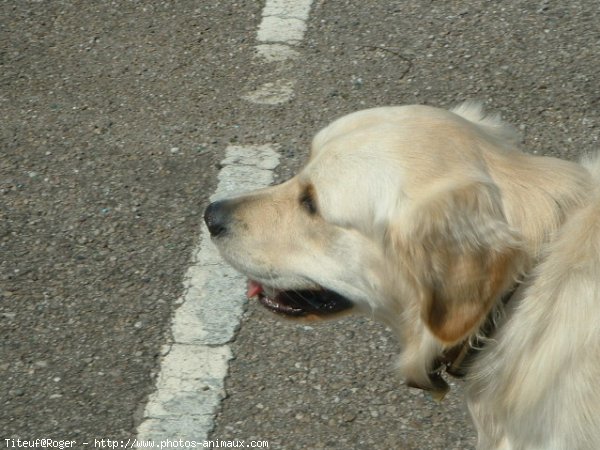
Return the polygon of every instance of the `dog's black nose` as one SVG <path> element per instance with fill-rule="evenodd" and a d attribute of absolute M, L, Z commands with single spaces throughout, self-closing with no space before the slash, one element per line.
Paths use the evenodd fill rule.
<path fill-rule="evenodd" d="M 224 234 L 227 230 L 227 224 L 229 221 L 228 214 L 223 201 L 217 201 L 219 202 L 214 202 L 209 205 L 204 212 L 204 221 L 212 237 L 216 237 Z"/>
<path fill-rule="evenodd" d="M 228 208 L 225 207 L 225 201 L 218 201 L 210 204 L 206 209 L 204 215 L 204 220 L 212 237 L 220 236 L 226 232 L 229 220 Z"/>

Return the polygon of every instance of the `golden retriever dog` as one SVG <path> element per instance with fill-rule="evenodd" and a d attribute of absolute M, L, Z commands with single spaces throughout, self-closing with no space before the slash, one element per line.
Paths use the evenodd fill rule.
<path fill-rule="evenodd" d="M 424 106 L 383 107 L 357 112 L 338 119 L 315 135 L 307 164 L 296 176 L 281 184 L 213 203 L 205 211 L 205 220 L 213 240 L 226 261 L 249 277 L 248 294 L 276 313 L 297 318 L 334 317 L 348 311 L 362 312 L 383 322 L 393 330 L 400 342 L 399 372 L 410 386 L 422 388 L 441 398 L 448 388 L 445 375 L 466 375 L 468 408 L 477 427 L 479 449 L 600 450 L 600 163 L 598 159 L 577 163 L 520 152 L 516 133 L 496 117 L 486 116 L 478 104 L 466 103 L 450 111 Z"/>

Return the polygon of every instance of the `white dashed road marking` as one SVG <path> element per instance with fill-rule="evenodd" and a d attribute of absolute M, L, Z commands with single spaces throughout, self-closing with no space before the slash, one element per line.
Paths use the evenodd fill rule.
<path fill-rule="evenodd" d="M 296 59 L 300 54 L 294 47 L 299 45 L 304 37 L 307 27 L 306 23 L 311 9 L 312 0 L 267 0 L 262 13 L 262 19 L 257 34 L 257 39 L 259 43 L 256 47 L 257 55 L 268 63 L 281 63 L 291 59 Z M 287 102 L 293 98 L 293 87 L 295 83 L 293 80 L 279 79 L 266 83 L 253 92 L 243 95 L 244 99 L 253 103 L 269 105 L 275 105 Z"/>
<path fill-rule="evenodd" d="M 306 28 L 306 23 L 309 16 L 312 0 L 267 0 L 267 1 L 262 13 L 262 20 L 257 35 L 257 40 L 261 43 L 257 47 L 257 52 L 268 61 L 280 61 L 295 57 L 299 54 L 292 47 L 299 44 L 303 39 Z"/>
<path fill-rule="evenodd" d="M 243 278 L 223 262 L 211 242 L 208 231 L 203 227 L 200 244 L 194 255 L 194 260 L 185 277 L 186 288 L 172 321 L 172 342 L 166 346 L 155 391 L 150 397 L 145 409 L 143 421 L 138 428 L 138 440 L 156 442 L 175 439 L 198 441 L 206 440 L 214 424 L 214 414 L 225 394 L 224 381 L 232 355 L 229 345 L 239 324 L 245 300 Z M 296 48 L 304 38 L 312 0 L 267 0 L 257 35 L 257 53 L 265 63 L 281 64 L 300 55 Z M 226 149 L 226 156 L 222 163 L 217 190 L 210 200 L 221 198 L 236 192 L 248 191 L 268 185 L 273 181 L 273 171 L 279 162 L 279 156 L 273 145 L 257 146 L 231 146 Z M 254 91 L 243 96 L 245 100 L 258 104 L 277 105 L 293 99 L 295 80 L 277 79 L 266 83 Z"/>
<path fill-rule="evenodd" d="M 276 105 L 287 101 L 293 98 L 294 92 L 293 88 L 295 83 L 290 80 L 277 80 L 279 81 L 266 83 L 256 90 L 243 96 L 244 99 L 253 103 L 269 105 Z"/>
<path fill-rule="evenodd" d="M 232 354 L 228 343 L 232 340 L 240 320 L 245 300 L 244 278 L 223 262 L 212 242 L 207 229 L 203 227 L 199 246 L 194 253 L 194 260 L 185 277 L 185 292 L 172 320 L 172 342 L 165 350 L 155 391 L 150 397 L 144 413 L 144 419 L 138 429 L 138 441 L 157 441 L 178 439 L 197 441 L 206 440 L 213 425 L 215 411 L 224 395 L 224 380 Z M 269 185 L 273 180 L 273 171 L 279 163 L 279 155 L 273 145 L 256 146 L 228 146 L 219 176 L 217 190 L 211 197 L 211 201 L 239 192 L 248 191 Z"/>

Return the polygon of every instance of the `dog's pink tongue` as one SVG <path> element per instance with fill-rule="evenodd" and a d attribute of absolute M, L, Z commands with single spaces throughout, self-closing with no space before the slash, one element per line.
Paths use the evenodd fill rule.
<path fill-rule="evenodd" d="M 257 296 L 263 292 L 263 286 L 259 283 L 255 281 L 251 280 L 248 280 L 247 293 L 246 292 L 247 298 L 253 298 L 253 297 Z"/>

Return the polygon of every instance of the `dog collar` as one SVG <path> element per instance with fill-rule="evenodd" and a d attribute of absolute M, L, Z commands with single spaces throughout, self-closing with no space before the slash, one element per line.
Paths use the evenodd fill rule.
<path fill-rule="evenodd" d="M 435 378 L 441 378 L 442 371 L 455 378 L 462 378 L 467 374 L 468 364 L 485 346 L 485 341 L 496 331 L 496 324 L 490 314 L 478 334 L 481 337 L 469 338 L 454 346 L 446 350 L 435 360 L 433 365 L 434 369 L 430 373 L 430 377 Z M 520 284 L 515 284 L 502 298 L 502 304 L 506 307 Z M 438 395 L 440 401 L 447 391 Z"/>

